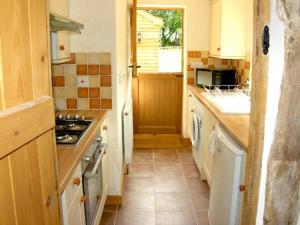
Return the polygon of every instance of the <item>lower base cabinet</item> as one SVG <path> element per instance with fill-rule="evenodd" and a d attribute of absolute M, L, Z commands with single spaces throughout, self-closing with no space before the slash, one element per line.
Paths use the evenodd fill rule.
<path fill-rule="evenodd" d="M 81 172 L 81 164 L 80 162 L 74 173 L 68 185 L 67 185 L 65 190 L 62 194 L 61 198 L 62 202 L 63 218 L 64 225 L 86 225 L 85 216 L 85 211 L 84 207 L 85 197 L 83 194 L 83 190 Z"/>

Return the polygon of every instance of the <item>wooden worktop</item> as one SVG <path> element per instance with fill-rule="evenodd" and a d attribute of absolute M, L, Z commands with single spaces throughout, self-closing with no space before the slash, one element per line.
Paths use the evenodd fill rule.
<path fill-rule="evenodd" d="M 203 93 L 204 89 L 196 87 L 192 85 L 189 85 L 189 88 L 193 93 L 198 100 L 213 114 L 220 123 L 226 130 L 241 146 L 246 152 L 248 148 L 249 129 L 250 115 L 236 115 L 224 114 L 219 111 L 216 107 L 214 107 L 212 103 L 204 97 L 201 93 Z"/>
<path fill-rule="evenodd" d="M 94 117 L 95 120 L 84 135 L 81 141 L 77 145 L 73 147 L 67 146 L 57 146 L 58 155 L 59 183 L 59 190 L 61 194 L 63 192 L 73 173 L 81 159 L 87 149 L 89 143 L 96 134 L 97 130 L 104 120 L 107 115 L 107 111 L 103 110 L 68 110 L 66 111 L 59 111 L 56 115 L 60 114 L 64 115 L 68 114 L 73 115 L 77 114 L 81 116 L 90 117 Z"/>

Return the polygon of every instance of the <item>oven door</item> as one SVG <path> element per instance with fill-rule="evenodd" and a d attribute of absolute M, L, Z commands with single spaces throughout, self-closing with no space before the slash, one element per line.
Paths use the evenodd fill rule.
<path fill-rule="evenodd" d="M 83 183 L 84 193 L 87 198 L 86 202 L 85 203 L 86 225 L 92 225 L 94 220 L 95 214 L 97 212 L 99 205 L 103 192 L 103 184 L 102 163 L 102 159 L 105 152 L 105 150 L 101 150 L 101 144 L 99 144 L 94 154 L 94 159 L 88 166 L 83 175 Z"/>

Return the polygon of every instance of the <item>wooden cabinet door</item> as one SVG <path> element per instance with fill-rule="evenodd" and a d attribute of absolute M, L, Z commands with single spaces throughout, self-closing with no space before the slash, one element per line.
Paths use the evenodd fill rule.
<path fill-rule="evenodd" d="M 46 0 L 7 0 L 1 2 L 0 13 L 0 122 L 0 207 L 0 224 L 18 225 L 60 225 L 59 201 L 57 187 L 55 134 L 53 129 L 55 125 L 54 106 L 51 94 L 51 82 L 49 74 L 49 60 Z"/>

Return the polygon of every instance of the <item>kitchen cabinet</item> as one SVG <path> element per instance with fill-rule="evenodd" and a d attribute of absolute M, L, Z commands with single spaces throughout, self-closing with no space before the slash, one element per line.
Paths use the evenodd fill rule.
<path fill-rule="evenodd" d="M 54 129 L 55 125 L 54 106 L 53 99 L 50 92 L 51 88 L 49 57 L 47 21 L 46 0 L 7 0 L 1 2 L 0 25 L 0 96 L 0 134 L 1 138 L 0 145 L 0 200 L 1 224 L 11 225 L 15 224 L 30 225 L 39 225 L 43 224 L 60 225 L 59 196 L 57 188 L 56 151 Z"/>
<path fill-rule="evenodd" d="M 52 63 L 61 63 L 66 62 L 70 60 L 70 33 L 67 31 L 61 31 L 57 32 L 51 32 L 51 45 L 52 49 L 51 53 L 52 59 Z M 69 16 L 69 1 L 67 0 L 50 0 L 49 3 L 49 9 L 50 13 L 52 13 L 68 18 Z"/>
<path fill-rule="evenodd" d="M 246 32 L 246 0 L 212 0 L 210 4 L 211 16 L 211 35 L 210 33 L 211 41 L 210 51 L 209 55 L 212 57 L 231 59 L 240 59 L 245 58 Z"/>
<path fill-rule="evenodd" d="M 81 163 L 79 163 L 79 164 L 74 172 L 70 181 L 63 192 L 61 197 L 63 213 L 63 217 L 64 225 L 84 225 L 86 224 L 85 220 L 85 216 L 84 205 L 85 197 L 83 194 Z"/>
<path fill-rule="evenodd" d="M 211 133 L 216 125 L 217 125 L 218 121 L 210 111 L 205 107 L 203 107 L 204 113 L 203 132 L 203 149 L 202 156 L 203 160 L 202 165 L 203 166 L 202 170 L 206 178 L 209 185 L 209 187 L 211 183 L 213 164 L 213 155 L 210 153 L 209 148 L 209 138 Z"/>
<path fill-rule="evenodd" d="M 188 110 L 187 114 L 188 118 L 187 124 L 188 130 L 188 136 L 192 141 L 192 137 L 193 121 L 192 123 L 193 117 L 193 111 L 194 113 L 193 104 L 193 100 L 194 96 L 192 92 L 193 91 L 188 90 Z"/>

